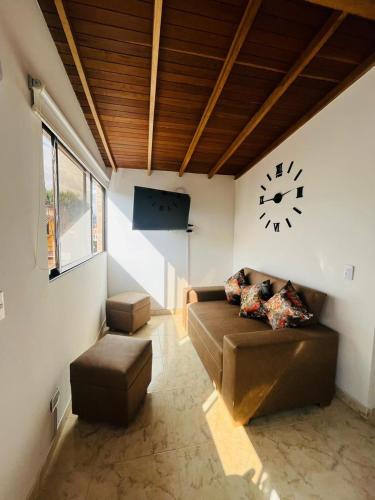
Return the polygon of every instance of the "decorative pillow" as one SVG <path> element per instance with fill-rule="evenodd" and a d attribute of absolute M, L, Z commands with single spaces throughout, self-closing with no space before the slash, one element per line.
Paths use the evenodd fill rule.
<path fill-rule="evenodd" d="M 247 285 L 247 282 L 243 268 L 242 269 L 228 279 L 225 284 L 225 291 L 227 298 L 228 302 L 232 304 L 239 305 L 241 300 L 241 290 L 243 286 Z"/>
<path fill-rule="evenodd" d="M 267 301 L 268 300 L 273 296 L 272 286 L 269 279 L 261 283 L 262 287 L 262 298 Z"/>
<path fill-rule="evenodd" d="M 266 313 L 264 307 L 265 301 L 262 296 L 262 287 L 263 283 L 258 283 L 250 286 L 246 286 L 242 288 L 241 297 L 241 306 L 239 315 L 246 318 L 261 319 L 267 319 Z"/>
<path fill-rule="evenodd" d="M 297 293 L 293 288 L 296 295 L 297 296 L 293 298 L 300 303 L 297 305 L 291 301 L 288 296 L 288 290 L 284 288 L 277 293 L 263 305 L 268 320 L 273 330 L 289 327 L 297 327 L 312 318 L 313 314 L 309 312 L 303 304 Z"/>
<path fill-rule="evenodd" d="M 306 307 L 295 289 L 292 284 L 290 280 L 289 280 L 280 291 L 280 292 L 284 292 L 285 290 L 287 298 L 289 299 L 291 303 L 299 308 L 304 308 Z"/>

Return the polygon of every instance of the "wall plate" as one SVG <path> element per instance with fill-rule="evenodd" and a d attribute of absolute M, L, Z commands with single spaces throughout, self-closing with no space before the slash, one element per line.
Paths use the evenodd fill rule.
<path fill-rule="evenodd" d="M 5 307 L 4 292 L 2 291 L 0 291 L 0 320 L 3 320 L 5 317 Z"/>
<path fill-rule="evenodd" d="M 344 279 L 347 280 L 353 280 L 354 272 L 354 266 L 352 265 L 345 265 L 344 268 Z"/>

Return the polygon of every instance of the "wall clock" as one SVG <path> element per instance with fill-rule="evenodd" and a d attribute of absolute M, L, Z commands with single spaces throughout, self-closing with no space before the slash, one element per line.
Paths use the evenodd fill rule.
<path fill-rule="evenodd" d="M 261 185 L 262 193 L 259 198 L 259 205 L 262 211 L 259 219 L 264 225 L 265 229 L 270 228 L 279 233 L 281 228 L 292 228 L 294 216 L 301 216 L 302 212 L 300 202 L 304 195 L 304 188 L 300 183 L 300 178 L 303 170 L 294 168 L 294 162 L 292 161 L 286 170 L 282 163 L 276 165 L 275 170 L 273 174 L 267 173 L 267 181 Z"/>

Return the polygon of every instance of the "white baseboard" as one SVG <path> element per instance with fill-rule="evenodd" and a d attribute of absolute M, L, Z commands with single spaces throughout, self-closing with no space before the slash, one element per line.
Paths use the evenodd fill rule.
<path fill-rule="evenodd" d="M 338 399 L 339 399 L 356 412 L 371 423 L 375 424 L 375 410 L 373 407 L 372 409 L 367 407 L 358 401 L 340 388 L 336 386 L 336 395 Z"/>
<path fill-rule="evenodd" d="M 101 324 L 97 338 L 97 340 L 101 339 L 102 338 L 107 327 L 106 324 L 106 317 L 102 322 L 102 324 Z"/>

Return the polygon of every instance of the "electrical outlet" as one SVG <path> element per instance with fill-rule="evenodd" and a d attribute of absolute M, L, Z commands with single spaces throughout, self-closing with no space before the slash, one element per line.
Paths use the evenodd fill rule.
<path fill-rule="evenodd" d="M 345 265 L 344 268 L 344 279 L 347 280 L 353 280 L 354 272 L 354 266 L 352 265 Z"/>
<path fill-rule="evenodd" d="M 2 291 L 0 291 L 0 320 L 3 320 L 5 317 L 5 307 L 4 296 L 4 292 Z"/>

